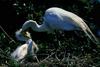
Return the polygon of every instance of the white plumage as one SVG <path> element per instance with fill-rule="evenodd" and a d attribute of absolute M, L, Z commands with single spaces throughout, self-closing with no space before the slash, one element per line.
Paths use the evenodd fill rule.
<path fill-rule="evenodd" d="M 12 54 L 11 52 L 11 57 L 17 61 L 19 61 L 24 58 L 27 54 L 31 54 L 31 55 L 35 54 L 35 50 L 34 52 L 35 48 L 37 53 L 38 49 L 38 48 L 36 44 L 34 44 L 36 43 L 31 40 L 33 39 L 29 39 L 26 43 L 16 48 L 16 49 Z"/>
<path fill-rule="evenodd" d="M 83 19 L 78 16 L 77 15 L 73 13 L 60 8 L 55 7 L 51 7 L 53 8 L 50 8 L 46 10 L 43 18 L 44 20 L 43 19 L 43 24 L 41 25 L 37 24 L 36 21 L 30 20 L 26 21 L 23 25 L 21 29 L 22 29 L 21 33 L 26 31 L 29 27 L 33 29 L 34 31 L 41 32 L 53 32 L 55 30 L 62 30 L 69 31 L 80 30 L 84 31 L 87 36 L 95 43 L 96 43 L 96 44 L 100 42 L 98 40 L 93 33 L 91 31 L 87 25 L 83 20 Z"/>

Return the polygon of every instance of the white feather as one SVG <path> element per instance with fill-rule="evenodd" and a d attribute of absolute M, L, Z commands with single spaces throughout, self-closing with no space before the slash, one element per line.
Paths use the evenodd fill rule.
<path fill-rule="evenodd" d="M 34 50 L 35 48 L 37 53 L 38 49 L 38 48 L 34 41 L 31 40 L 33 39 L 29 39 L 26 43 L 18 47 L 17 47 L 15 51 L 11 53 L 11 57 L 17 61 L 19 61 L 24 58 L 26 58 L 24 57 L 28 54 L 32 54 L 31 55 L 35 54 L 35 51 Z"/>
<path fill-rule="evenodd" d="M 61 30 L 70 31 L 79 30 L 84 31 L 87 36 L 95 43 L 98 44 L 99 42 L 97 38 L 95 36 L 91 31 L 87 24 L 83 21 L 83 19 L 78 16 L 77 15 L 73 13 L 60 8 L 55 7 L 51 7 L 53 8 L 50 8 L 46 10 L 43 19 L 44 17 L 43 24 L 41 25 L 37 24 L 36 21 L 30 20 L 26 21 L 23 25 L 21 29 L 22 29 L 22 33 L 23 32 L 29 28 L 31 28 L 35 31 L 40 32 L 53 32 L 55 30 Z"/>

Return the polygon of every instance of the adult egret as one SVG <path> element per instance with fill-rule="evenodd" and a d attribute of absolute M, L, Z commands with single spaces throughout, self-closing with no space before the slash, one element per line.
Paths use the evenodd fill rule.
<path fill-rule="evenodd" d="M 17 61 L 19 61 L 24 58 L 27 54 L 34 55 L 35 54 L 35 50 L 34 52 L 35 48 L 37 53 L 38 49 L 38 48 L 34 41 L 31 40 L 33 39 L 29 39 L 26 43 L 18 47 L 17 48 L 12 54 L 11 52 L 11 57 Z"/>
<path fill-rule="evenodd" d="M 36 21 L 30 20 L 26 21 L 23 25 L 22 27 L 22 31 L 20 32 L 25 32 L 28 28 L 32 28 L 34 31 L 41 32 L 46 32 L 44 31 L 48 32 L 51 32 L 55 30 L 62 30 L 69 31 L 80 30 L 84 31 L 87 36 L 95 43 L 98 44 L 99 42 L 97 38 L 95 36 L 91 31 L 88 26 L 83 20 L 83 19 L 78 16 L 77 15 L 73 13 L 57 7 L 52 7 L 46 10 L 43 18 L 44 20 L 42 25 L 37 24 Z"/>

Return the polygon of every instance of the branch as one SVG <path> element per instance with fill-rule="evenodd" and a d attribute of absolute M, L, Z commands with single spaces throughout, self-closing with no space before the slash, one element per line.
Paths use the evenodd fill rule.
<path fill-rule="evenodd" d="M 13 42 L 16 43 L 14 40 L 14 39 L 11 38 L 6 32 L 0 24 L 0 28 L 4 33 L 11 41 L 9 43 Z"/>
<path fill-rule="evenodd" d="M 51 55 L 47 56 L 46 58 L 39 62 L 41 63 L 48 59 L 50 57 L 56 53 L 54 52 L 52 52 Z"/>

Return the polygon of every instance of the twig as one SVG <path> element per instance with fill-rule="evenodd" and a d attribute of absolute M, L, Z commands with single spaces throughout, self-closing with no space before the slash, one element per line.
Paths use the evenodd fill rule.
<path fill-rule="evenodd" d="M 65 56 L 66 54 L 66 50 L 65 50 L 63 58 L 61 61 L 65 60 L 66 56 Z"/>
<path fill-rule="evenodd" d="M 39 61 L 36 55 L 35 56 L 35 57 L 38 63 L 39 63 Z"/>
<path fill-rule="evenodd" d="M 4 33 L 11 41 L 8 43 L 14 42 L 15 43 L 14 39 L 11 38 L 6 32 L 0 24 L 0 28 Z"/>
<path fill-rule="evenodd" d="M 50 57 L 56 53 L 54 52 L 52 52 L 51 55 L 48 56 L 43 60 L 39 62 L 41 63 L 46 60 Z"/>
<path fill-rule="evenodd" d="M 59 62 L 60 60 L 56 54 L 55 53 L 55 57 Z"/>
<path fill-rule="evenodd" d="M 10 59 L 10 57 L 6 55 L 6 54 L 0 47 L 0 57 L 8 59 Z"/>

